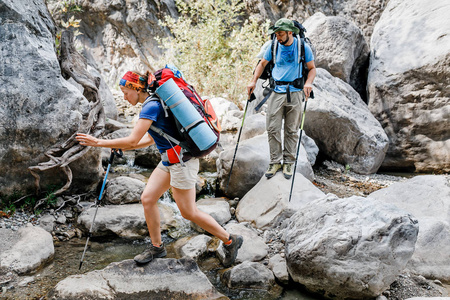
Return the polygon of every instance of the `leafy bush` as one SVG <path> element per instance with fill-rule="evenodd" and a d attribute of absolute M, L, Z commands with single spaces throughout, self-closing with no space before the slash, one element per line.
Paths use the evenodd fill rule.
<path fill-rule="evenodd" d="M 160 47 L 165 50 L 162 61 L 173 64 L 183 71 L 188 81 L 203 95 L 227 97 L 236 103 L 247 98 L 246 86 L 251 79 L 254 68 L 258 60 L 256 56 L 265 40 L 269 22 L 261 24 L 254 18 L 244 19 L 245 2 L 236 0 L 202 0 L 185 2 L 178 0 L 176 3 L 181 16 L 177 19 L 167 16 L 161 24 L 169 29 L 173 36 L 168 38 L 159 39 Z"/>

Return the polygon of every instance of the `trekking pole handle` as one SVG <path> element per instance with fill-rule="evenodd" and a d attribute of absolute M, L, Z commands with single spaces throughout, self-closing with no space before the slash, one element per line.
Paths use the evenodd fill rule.
<path fill-rule="evenodd" d="M 114 159 L 114 156 L 123 157 L 123 151 L 121 149 L 117 149 L 113 148 L 112 150 L 111 148 L 111 152 L 109 160 L 108 159 L 109 164 L 112 164 Z"/>

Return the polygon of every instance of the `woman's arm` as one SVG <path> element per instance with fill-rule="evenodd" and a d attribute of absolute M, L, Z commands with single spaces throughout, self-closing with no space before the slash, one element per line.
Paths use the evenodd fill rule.
<path fill-rule="evenodd" d="M 151 143 L 145 136 L 145 135 L 149 136 L 147 132 L 151 125 L 152 121 L 148 119 L 139 119 L 130 135 L 126 137 L 109 140 L 96 138 L 90 135 L 81 133 L 77 133 L 76 139 L 84 146 L 103 147 L 107 148 L 130 149 L 134 149 L 150 145 L 154 141 L 151 138 Z"/>
<path fill-rule="evenodd" d="M 155 143 L 153 139 L 150 134 L 148 134 L 148 133 L 144 135 L 138 143 L 138 144 L 136 147 L 132 148 L 122 148 L 123 151 L 130 150 L 138 149 L 147 147 Z"/>

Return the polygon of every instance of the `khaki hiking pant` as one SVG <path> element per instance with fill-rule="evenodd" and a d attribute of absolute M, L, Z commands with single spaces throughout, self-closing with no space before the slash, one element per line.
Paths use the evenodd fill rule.
<path fill-rule="evenodd" d="M 266 127 L 268 134 L 268 139 L 270 151 L 270 164 L 279 163 L 295 163 L 298 138 L 298 132 L 301 120 L 303 109 L 302 101 L 304 94 L 302 90 L 298 92 L 291 92 L 291 102 L 287 103 L 287 94 L 282 94 L 273 92 L 268 100 L 268 105 L 266 117 Z M 284 120 L 284 148 L 282 148 L 281 134 L 283 118 Z"/>

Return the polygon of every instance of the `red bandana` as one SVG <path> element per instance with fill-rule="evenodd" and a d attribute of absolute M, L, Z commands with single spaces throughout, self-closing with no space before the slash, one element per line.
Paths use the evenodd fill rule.
<path fill-rule="evenodd" d="M 137 91 L 141 90 L 145 90 L 145 79 L 141 76 L 140 75 L 130 71 L 128 71 L 122 78 L 120 81 L 119 85 L 131 89 L 137 90 Z"/>

